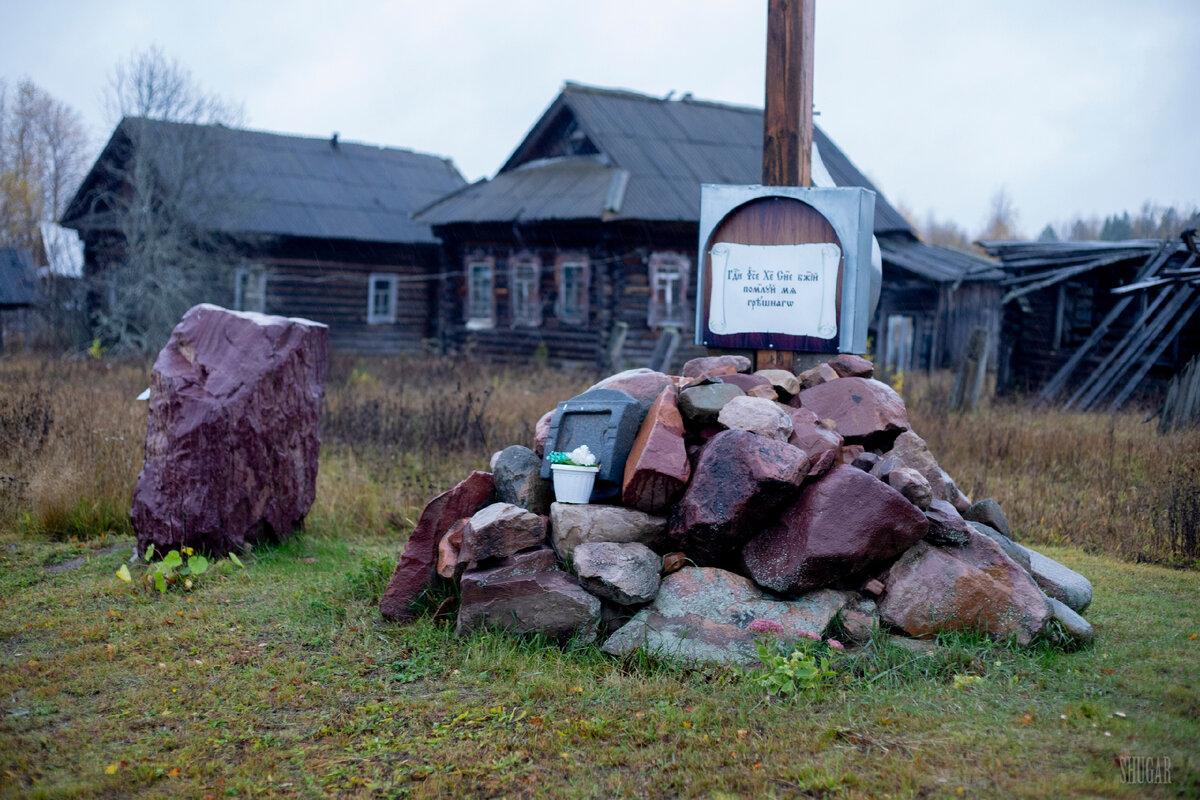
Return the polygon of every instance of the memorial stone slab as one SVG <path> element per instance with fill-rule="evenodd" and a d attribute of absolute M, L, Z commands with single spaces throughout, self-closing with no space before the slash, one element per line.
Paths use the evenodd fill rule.
<path fill-rule="evenodd" d="M 627 392 L 613 389 L 593 389 L 559 404 L 550 422 L 550 430 L 546 440 L 541 472 L 542 478 L 550 478 L 552 474 L 549 456 L 550 452 L 568 452 L 585 444 L 597 456 L 600 466 L 592 498 L 601 499 L 619 494 L 624 473 L 626 461 L 640 427 L 642 411 L 637 400 Z"/>

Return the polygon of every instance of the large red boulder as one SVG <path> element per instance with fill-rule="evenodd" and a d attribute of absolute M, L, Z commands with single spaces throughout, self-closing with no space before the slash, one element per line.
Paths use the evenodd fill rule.
<path fill-rule="evenodd" d="M 741 551 L 746 573 L 761 586 L 784 594 L 798 594 L 817 588 L 827 586 L 881 564 L 905 551 L 924 536 L 929 524 L 924 514 L 898 492 L 865 472 L 850 466 L 840 465 L 804 489 L 795 503 L 785 510 L 777 522 L 750 540 Z"/>
<path fill-rule="evenodd" d="M 880 442 L 890 442 L 896 435 L 910 428 L 906 409 L 900 396 L 887 384 L 871 379 L 855 377 L 844 377 L 805 389 L 798 396 L 801 407 L 811 410 L 821 419 L 832 419 L 847 443 L 861 443 L 872 446 Z"/>
<path fill-rule="evenodd" d="M 689 480 L 691 471 L 684 440 L 685 429 L 676 401 L 676 391 L 672 385 L 661 391 L 644 419 L 627 458 L 623 479 L 621 500 L 624 504 L 648 513 L 658 513 L 677 497 Z"/>
<path fill-rule="evenodd" d="M 785 442 L 766 438 L 746 431 L 728 430 L 714 436 L 703 449 L 692 480 L 670 517 L 669 533 L 683 551 L 698 564 L 719 566 L 733 558 L 748 538 L 784 504 L 793 498 L 808 471 L 809 459 L 803 451 Z"/>
<path fill-rule="evenodd" d="M 285 539 L 302 523 L 315 498 L 319 445 L 319 424 L 327 361 L 328 327 L 305 320 L 230 311 L 205 303 L 189 309 L 158 356 L 152 371 L 144 465 L 136 483 L 130 515 L 140 553 L 152 545 L 159 554 L 186 546 L 218 557 L 264 540 Z"/>
<path fill-rule="evenodd" d="M 494 486 L 491 473 L 475 471 L 452 489 L 439 495 L 428 503 L 408 541 L 381 600 L 380 607 L 383 616 L 392 619 L 407 620 L 413 618 L 412 603 L 435 582 L 439 545 L 443 537 L 458 520 L 470 517 L 484 505 L 492 495 Z"/>
<path fill-rule="evenodd" d="M 971 531 L 965 545 L 939 548 L 920 541 L 890 567 L 885 583 L 886 591 L 879 605 L 880 619 L 912 636 L 923 636 L 945 631 L 976 631 L 998 638 L 1014 637 L 1020 645 L 1029 644 L 1043 629 L 1052 616 L 1052 610 L 1045 595 L 1029 574 L 1005 554 L 999 545 L 984 535 Z"/>

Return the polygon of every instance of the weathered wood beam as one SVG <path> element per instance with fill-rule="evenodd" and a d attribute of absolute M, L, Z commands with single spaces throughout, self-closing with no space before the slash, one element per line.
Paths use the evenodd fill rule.
<path fill-rule="evenodd" d="M 1121 408 L 1165 349 L 1182 331 L 1184 327 L 1200 308 L 1200 297 L 1196 297 L 1191 304 L 1177 320 L 1175 324 L 1167 334 L 1159 339 L 1155 346 L 1143 360 L 1141 366 L 1113 401 L 1110 407 L 1110 412 L 1116 412 Z M 1189 287 L 1187 293 L 1194 294 L 1195 290 Z"/>

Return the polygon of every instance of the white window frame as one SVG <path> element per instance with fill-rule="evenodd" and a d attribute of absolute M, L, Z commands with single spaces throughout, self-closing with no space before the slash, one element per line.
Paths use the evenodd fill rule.
<path fill-rule="evenodd" d="M 590 262 L 586 254 L 568 253 L 559 255 L 556 260 L 556 277 L 557 293 L 555 315 L 564 324 L 582 326 L 588 323 L 590 308 Z M 579 271 L 573 284 L 568 287 L 567 276 L 568 271 Z M 576 295 L 572 299 L 571 287 Z"/>
<path fill-rule="evenodd" d="M 234 310 L 262 313 L 265 311 L 266 289 L 266 270 L 263 266 L 254 265 L 249 267 L 240 267 L 235 270 L 234 303 Z"/>
<path fill-rule="evenodd" d="M 512 327 L 539 327 L 542 323 L 542 313 L 540 297 L 541 259 L 537 255 L 527 252 L 522 252 L 510 256 L 508 260 L 508 279 L 509 319 Z"/>
<path fill-rule="evenodd" d="M 464 268 L 466 291 L 464 314 L 467 330 L 491 329 L 495 323 L 495 257 L 477 255 L 466 259 Z M 486 282 L 486 293 L 483 291 Z M 486 316 L 483 312 L 486 307 Z"/>
<path fill-rule="evenodd" d="M 371 273 L 368 282 L 367 313 L 367 325 L 394 324 L 396 320 L 397 308 L 397 300 L 398 276 L 393 273 Z"/>
<path fill-rule="evenodd" d="M 676 252 L 655 252 L 650 257 L 648 267 L 648 276 L 650 291 L 648 307 L 648 326 L 652 328 L 668 326 L 682 328 L 687 324 L 687 295 L 688 279 L 691 269 L 691 261 L 687 256 Z"/>

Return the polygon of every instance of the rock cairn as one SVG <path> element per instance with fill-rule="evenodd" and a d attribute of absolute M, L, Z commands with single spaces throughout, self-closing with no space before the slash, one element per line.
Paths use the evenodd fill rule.
<path fill-rule="evenodd" d="M 887 384 L 873 379 L 873 364 L 858 356 L 841 355 L 797 376 L 777 369 L 751 373 L 747 357 L 727 356 L 694 359 L 675 377 L 643 369 L 613 375 L 593 387 L 627 392 L 646 411 L 627 455 L 620 494 L 609 505 L 552 503 L 552 488 L 539 474 L 552 411 L 539 421 L 531 448 L 515 445 L 493 456 L 494 473 L 477 472 L 428 504 L 403 552 L 380 607 L 388 619 L 412 619 L 415 602 L 440 581 L 457 581 L 461 590 L 456 625 L 460 635 L 490 625 L 555 638 L 603 639 L 602 650 L 618 656 L 640 649 L 687 660 L 741 664 L 754 658 L 753 619 L 775 620 L 789 632 L 822 635 L 838 616 L 846 633 L 863 641 L 877 628 L 912 638 L 945 631 L 972 630 L 1029 645 L 1055 620 L 1076 640 L 1089 643 L 1094 633 L 1081 614 L 1091 601 L 1091 585 L 1083 576 L 1016 542 L 1002 509 L 991 499 L 971 504 L 910 425 L 904 402 Z"/>

